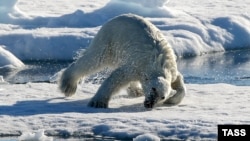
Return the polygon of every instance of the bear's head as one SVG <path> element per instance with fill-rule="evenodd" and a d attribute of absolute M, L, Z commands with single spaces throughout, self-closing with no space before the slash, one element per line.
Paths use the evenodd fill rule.
<path fill-rule="evenodd" d="M 142 86 L 144 93 L 145 97 L 144 106 L 146 108 L 153 108 L 156 104 L 160 104 L 164 102 L 169 96 L 172 89 L 171 86 L 170 82 L 163 77 L 158 77 L 156 78 L 144 81 L 142 84 Z"/>

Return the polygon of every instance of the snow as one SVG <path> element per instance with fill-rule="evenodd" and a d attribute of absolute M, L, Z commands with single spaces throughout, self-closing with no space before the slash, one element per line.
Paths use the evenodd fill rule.
<path fill-rule="evenodd" d="M 11 65 L 13 65 L 17 67 L 23 66 L 22 62 L 18 59 L 10 52 L 6 50 L 2 47 L 0 45 L 0 52 L 1 50 L 0 54 L 1 53 L 0 55 L 1 59 L 0 66 Z"/>
<path fill-rule="evenodd" d="M 204 140 L 215 140 L 217 137 L 217 124 L 250 124 L 249 115 L 249 103 L 250 97 L 248 93 L 250 91 L 250 87 L 244 86 L 236 86 L 225 84 L 208 84 L 204 85 L 192 84 L 187 84 L 188 93 L 183 102 L 179 106 L 165 107 L 157 107 L 152 110 L 146 110 L 143 106 L 143 97 L 133 98 L 127 97 L 126 92 L 123 90 L 111 100 L 110 109 L 97 109 L 87 107 L 88 100 L 94 95 L 100 84 L 82 83 L 75 96 L 68 98 L 63 98 L 63 96 L 58 90 L 56 84 L 44 83 L 32 83 L 15 85 L 5 83 L 1 83 L 0 98 L 0 128 L 1 136 L 12 135 L 18 135 L 36 132 L 41 133 L 41 129 L 47 136 L 74 137 L 93 135 L 108 137 L 113 137 L 117 139 L 133 139 L 140 135 L 149 134 L 163 139 Z"/>
<path fill-rule="evenodd" d="M 140 135 L 133 139 L 133 141 L 160 141 L 160 138 L 154 135 L 148 134 L 142 134 L 144 135 Z"/>
<path fill-rule="evenodd" d="M 179 57 L 184 56 L 195 56 L 209 53 L 232 50 L 243 49 L 249 49 L 250 45 L 250 18 L 247 6 L 250 2 L 242 2 L 238 0 L 232 1 L 228 0 L 222 3 L 215 0 L 208 2 L 197 2 L 193 0 L 186 4 L 186 2 L 161 0 L 140 1 L 134 0 L 127 1 L 123 0 L 105 0 L 101 2 L 94 2 L 90 0 L 84 1 L 75 1 L 67 2 L 62 0 L 52 1 L 46 1 L 36 2 L 25 0 L 16 1 L 14 0 L 2 0 L 0 10 L 1 15 L 0 26 L 0 44 L 5 45 L 7 50 L 11 51 L 15 56 L 21 60 L 72 60 L 77 50 L 87 47 L 102 24 L 115 16 L 125 13 L 134 13 L 143 16 L 148 19 L 161 29 Z"/>
<path fill-rule="evenodd" d="M 4 49 L 4 47 L 0 46 L 0 61 L 1 59 L 0 64 L 0 75 L 14 70 L 23 68 L 24 66 L 23 62 L 17 58 L 10 52 Z"/>
<path fill-rule="evenodd" d="M 32 141 L 36 140 L 37 141 L 53 141 L 53 138 L 52 137 L 48 137 L 45 135 L 44 134 L 44 130 L 39 130 L 39 131 L 35 133 L 31 133 L 27 132 L 28 133 L 24 133 L 17 139 L 19 140 Z"/>
<path fill-rule="evenodd" d="M 48 136 L 71 137 L 84 137 L 88 136 L 103 137 L 110 137 L 115 139 L 154 140 L 164 139 L 181 140 L 217 140 L 217 124 L 250 124 L 249 103 L 250 97 L 248 93 L 250 90 L 250 86 L 237 86 L 226 84 L 187 84 L 188 93 L 183 102 L 179 105 L 171 107 L 157 107 L 150 111 L 143 109 L 143 97 L 129 98 L 124 90 L 112 99 L 109 109 L 94 109 L 86 106 L 89 100 L 94 94 L 100 85 L 84 81 L 79 88 L 76 95 L 70 98 L 64 98 L 57 88 L 56 81 L 56 74 L 49 83 L 10 84 L 4 80 L 6 73 L 15 73 L 25 67 L 24 62 L 28 61 L 55 60 L 72 60 L 78 57 L 80 51 L 86 49 L 102 25 L 115 16 L 126 13 L 134 13 L 142 16 L 149 20 L 162 31 L 173 48 L 177 56 L 183 59 L 187 56 L 202 56 L 194 59 L 199 60 L 196 64 L 189 63 L 181 65 L 182 69 L 190 67 L 207 70 L 201 66 L 206 63 L 205 54 L 213 54 L 212 59 L 220 58 L 214 52 L 229 52 L 233 50 L 248 50 L 250 46 L 250 20 L 249 9 L 250 1 L 232 0 L 218 1 L 220 0 L 200 1 L 192 0 L 188 1 L 180 0 L 104 0 L 100 1 L 86 0 L 82 1 L 76 0 L 67 1 L 63 0 L 44 0 L 40 1 L 20 0 L 0 0 L 0 7 L 0 132 L 0 136 L 19 136 L 19 140 L 54 140 Z M 239 61 L 230 58 L 224 60 L 221 69 L 225 71 L 228 61 Z M 246 63 L 234 65 L 239 66 L 244 65 L 249 66 L 247 54 L 243 59 Z M 210 75 L 214 72 L 205 72 Z M 249 76 L 241 75 L 247 78 Z"/>

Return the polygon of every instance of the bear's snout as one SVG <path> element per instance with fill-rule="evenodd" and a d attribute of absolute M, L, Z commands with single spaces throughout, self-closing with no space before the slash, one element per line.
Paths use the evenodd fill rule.
<path fill-rule="evenodd" d="M 147 108 L 153 108 L 153 107 L 157 102 L 159 99 L 159 94 L 157 92 L 156 88 L 152 88 L 150 92 L 149 97 L 146 98 L 144 102 L 144 107 Z"/>

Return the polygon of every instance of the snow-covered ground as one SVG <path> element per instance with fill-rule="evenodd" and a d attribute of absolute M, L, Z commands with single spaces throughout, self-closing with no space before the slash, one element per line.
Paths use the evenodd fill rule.
<path fill-rule="evenodd" d="M 221 61 L 215 52 L 226 52 L 234 50 L 250 50 L 250 1 L 234 0 L 220 0 L 201 1 L 191 0 L 187 1 L 181 0 L 176 1 L 172 0 L 104 0 L 100 1 L 86 0 L 82 1 L 76 0 L 42 0 L 38 1 L 22 0 L 0 0 L 0 136 L 23 135 L 18 139 L 37 139 L 54 140 L 46 136 L 74 137 L 85 136 L 105 136 L 117 139 L 153 140 L 166 139 L 172 139 L 217 140 L 217 124 L 250 124 L 249 86 L 237 86 L 226 84 L 187 84 L 188 93 L 181 105 L 170 107 L 158 107 L 150 111 L 145 110 L 142 104 L 143 98 L 128 98 L 125 91 L 121 91 L 119 95 L 113 98 L 109 109 L 94 109 L 85 106 L 101 84 L 82 83 L 78 90 L 76 95 L 70 98 L 64 99 L 58 91 L 56 84 L 50 83 L 9 84 L 4 80 L 6 75 L 14 75 L 20 70 L 26 68 L 23 62 L 41 60 L 60 61 L 72 60 L 79 55 L 78 51 L 87 48 L 90 42 L 103 24 L 111 18 L 124 13 L 134 13 L 145 17 L 158 27 L 162 31 L 173 48 L 177 56 L 182 57 L 204 55 L 196 58 L 196 64 L 189 61 L 180 65 L 181 69 L 191 67 L 207 71 L 202 64 L 207 63 L 203 56 L 208 53 L 213 55 L 209 58 L 215 61 L 208 65 L 221 65 L 222 70 L 226 71 L 227 64 L 236 63 L 233 67 L 244 66 L 245 71 L 239 70 L 239 73 L 246 72 L 250 65 L 247 51 L 239 61 L 228 57 Z M 241 74 L 243 79 L 249 79 L 248 75 Z M 208 76 L 214 72 L 205 72 Z"/>
<path fill-rule="evenodd" d="M 72 136 L 76 137 L 81 136 L 96 135 L 113 137 L 117 139 L 131 139 L 143 134 L 149 133 L 167 139 L 179 139 L 206 140 L 210 139 L 215 140 L 217 137 L 217 124 L 250 124 L 249 102 L 250 98 L 249 93 L 250 87 L 240 86 L 236 86 L 225 84 L 215 84 L 205 85 L 187 84 L 188 93 L 184 100 L 180 105 L 171 107 L 158 107 L 149 111 L 145 110 L 143 104 L 143 97 L 135 98 L 128 98 L 125 91 L 121 91 L 120 94 L 112 99 L 110 105 L 110 109 L 98 109 L 90 108 L 86 106 L 89 100 L 96 91 L 99 85 L 83 83 L 75 96 L 68 98 L 63 98 L 62 94 L 58 92 L 56 84 L 40 83 L 33 83 L 14 85 L 1 83 L 0 96 L 0 121 L 0 135 L 19 135 L 26 132 L 36 132 L 44 128 L 46 135 L 60 136 L 65 137 Z"/>

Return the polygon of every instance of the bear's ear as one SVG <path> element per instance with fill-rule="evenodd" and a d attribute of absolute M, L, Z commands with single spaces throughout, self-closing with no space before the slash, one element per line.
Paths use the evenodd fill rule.
<path fill-rule="evenodd" d="M 165 61 L 163 55 L 164 54 L 160 54 L 157 59 L 157 61 L 158 67 L 162 68 L 166 68 L 165 67 L 164 64 L 165 66 Z"/>

